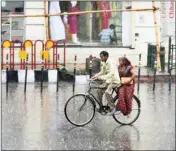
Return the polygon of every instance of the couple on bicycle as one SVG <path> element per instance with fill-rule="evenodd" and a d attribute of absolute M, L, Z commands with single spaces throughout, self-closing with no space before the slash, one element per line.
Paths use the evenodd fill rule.
<path fill-rule="evenodd" d="M 130 114 L 132 107 L 132 99 L 134 91 L 135 81 L 135 72 L 133 66 L 132 66 L 130 61 L 125 57 L 123 57 L 119 58 L 119 65 L 116 64 L 118 64 L 117 60 L 111 60 L 110 61 L 108 52 L 104 51 L 103 50 L 100 54 L 101 62 L 101 71 L 92 77 L 93 80 L 98 80 L 103 88 L 106 88 L 104 89 L 99 89 L 98 92 L 98 97 L 99 101 L 102 101 L 103 106 L 108 106 L 109 115 L 112 115 L 119 111 L 126 115 Z M 118 88 L 118 102 L 116 106 L 115 105 L 113 101 L 113 99 L 112 92 L 114 88 Z"/>

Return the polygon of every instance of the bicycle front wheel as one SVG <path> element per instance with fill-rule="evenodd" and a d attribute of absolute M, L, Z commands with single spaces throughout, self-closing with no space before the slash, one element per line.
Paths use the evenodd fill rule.
<path fill-rule="evenodd" d="M 67 102 L 65 106 L 65 111 L 64 109 L 65 115 L 68 121 L 72 124 L 76 126 L 83 126 L 89 123 L 93 118 L 95 114 L 95 106 L 91 99 L 87 96 L 83 94 L 79 94 L 72 96 Z"/>

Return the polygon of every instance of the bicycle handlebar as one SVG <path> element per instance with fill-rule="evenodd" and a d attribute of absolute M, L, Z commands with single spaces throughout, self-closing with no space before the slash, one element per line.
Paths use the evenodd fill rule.
<path fill-rule="evenodd" d="M 89 87 L 92 89 L 102 89 L 107 88 L 103 86 L 98 83 L 93 79 L 88 79 L 89 83 Z M 95 86 L 91 87 L 92 82 L 93 83 L 97 85 L 98 86 Z M 120 87 L 124 84 L 121 83 L 117 86 Z"/>
<path fill-rule="evenodd" d="M 88 79 L 89 83 L 89 88 L 92 89 L 104 89 L 104 87 L 103 87 L 93 79 Z M 96 86 L 91 87 L 91 84 L 95 84 Z"/>

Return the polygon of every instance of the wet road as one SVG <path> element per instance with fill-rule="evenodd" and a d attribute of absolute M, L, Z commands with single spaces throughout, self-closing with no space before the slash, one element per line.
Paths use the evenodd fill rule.
<path fill-rule="evenodd" d="M 155 92 L 152 91 L 152 85 L 144 83 L 140 85 L 140 92 L 137 96 L 140 98 L 142 105 L 141 113 L 139 119 L 131 126 L 121 126 L 117 123 L 116 123 L 112 117 L 106 117 L 97 113 L 93 121 L 86 126 L 81 128 L 72 126 L 65 118 L 64 113 L 64 105 L 68 98 L 73 95 L 72 90 L 72 85 L 68 83 L 62 83 L 61 82 L 58 95 L 56 92 L 56 85 L 52 84 L 44 85 L 43 95 L 40 92 L 40 84 L 29 84 L 27 87 L 27 94 L 25 98 L 23 91 L 23 84 L 10 84 L 8 96 L 5 93 L 5 85 L 2 85 L 2 149 L 12 150 L 21 150 L 25 149 L 32 150 L 63 150 L 72 149 L 116 150 L 149 150 L 174 150 L 175 148 L 175 85 L 172 85 L 172 92 L 168 92 L 168 84 L 161 84 L 157 83 Z M 74 93 L 85 92 L 85 87 L 82 85 L 77 85 Z"/>

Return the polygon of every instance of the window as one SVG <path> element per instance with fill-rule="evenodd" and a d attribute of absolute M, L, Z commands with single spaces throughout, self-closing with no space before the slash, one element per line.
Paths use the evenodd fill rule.
<path fill-rule="evenodd" d="M 103 12 L 99 13 L 90 13 L 77 15 L 61 16 L 49 16 L 49 27 L 50 39 L 55 40 L 62 40 L 66 39 L 68 44 L 78 44 L 96 46 L 102 45 L 113 46 L 122 46 L 124 42 L 122 32 L 122 25 L 124 24 L 124 20 L 128 20 L 128 18 L 123 19 L 123 24 L 122 23 L 122 12 Z M 100 10 L 120 9 L 124 8 L 124 2 L 118 1 L 100 1 L 95 1 L 49 1 L 49 14 L 53 14 L 67 12 L 87 11 Z M 2 30 L 1 34 L 2 40 L 8 39 L 9 40 L 17 40 L 24 41 L 25 34 L 24 29 L 25 27 L 24 22 L 25 18 L 2 18 Z M 24 14 L 24 1 L 4 1 L 2 8 L 2 15 L 15 14 Z M 114 25 L 110 27 L 113 29 L 109 29 L 110 25 Z M 36 10 L 34 7 L 34 12 Z M 33 9 L 33 7 L 29 9 Z M 38 14 L 38 12 L 35 13 Z"/>
<path fill-rule="evenodd" d="M 2 18 L 1 21 L 1 36 L 2 41 L 5 40 L 9 40 L 16 41 L 21 40 L 19 41 L 24 41 L 24 18 Z M 1 11 L 2 15 L 24 14 L 24 2 L 22 1 L 1 1 Z"/>
<path fill-rule="evenodd" d="M 50 17 L 50 35 L 52 40 L 60 40 L 65 36 L 61 37 L 60 35 L 65 35 L 67 42 L 67 44 L 77 44 L 98 46 L 99 45 L 111 45 L 122 46 L 122 12 L 106 12 L 101 13 L 94 13 L 75 15 L 59 17 L 62 21 L 58 22 L 57 19 L 54 22 L 54 17 Z M 120 1 L 80 1 L 76 2 L 64 1 L 60 1 L 58 4 L 60 8 L 59 12 L 71 12 L 82 11 L 103 10 L 118 9 L 122 9 L 122 2 Z M 48 13 L 58 13 L 58 11 L 54 12 L 52 11 L 54 8 L 57 4 L 53 4 L 53 9 L 52 8 L 51 9 L 52 5 L 50 1 L 49 10 L 51 11 Z M 110 31 L 109 25 L 113 24 L 114 25 L 112 29 Z M 54 29 L 54 23 L 56 27 Z M 65 33 L 63 32 L 65 29 Z M 60 30 L 57 29 L 60 28 Z M 61 29 L 63 28 L 64 30 Z M 58 39 L 57 37 L 58 34 Z"/>
<path fill-rule="evenodd" d="M 79 38 L 81 42 L 86 43 L 99 44 L 103 44 L 107 45 L 111 44 L 114 45 L 116 44 L 121 46 L 122 40 L 122 13 L 120 12 L 111 12 L 107 13 L 97 13 L 82 15 L 78 18 L 78 38 Z M 122 7 L 121 2 L 115 2 L 117 1 L 111 2 L 98 2 L 100 3 L 93 1 L 95 2 L 87 2 L 83 1 L 79 3 L 80 12 L 81 11 L 99 10 L 106 9 L 121 9 Z M 109 29 L 109 27 L 112 23 L 115 27 L 115 30 L 116 42 L 111 43 L 101 42 L 99 33 L 100 35 L 101 31 Z M 105 33 L 101 35 L 102 37 L 105 36 L 106 32 L 103 32 Z"/>

